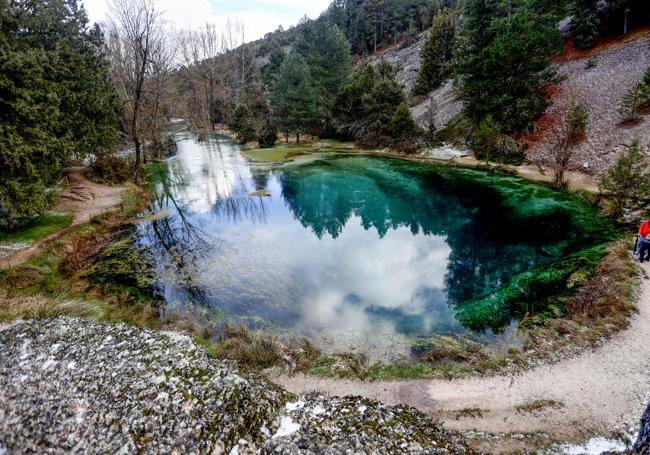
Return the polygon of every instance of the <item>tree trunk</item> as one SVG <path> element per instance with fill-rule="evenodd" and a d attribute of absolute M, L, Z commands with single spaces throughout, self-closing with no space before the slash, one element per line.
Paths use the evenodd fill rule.
<path fill-rule="evenodd" d="M 300 142 L 300 134 L 298 131 L 296 134 L 296 143 L 299 144 Z"/>
<path fill-rule="evenodd" d="M 139 138 L 136 136 L 134 136 L 135 154 L 134 174 L 133 178 L 136 183 L 140 182 L 141 175 L 140 177 L 141 157 L 141 146 Z"/>

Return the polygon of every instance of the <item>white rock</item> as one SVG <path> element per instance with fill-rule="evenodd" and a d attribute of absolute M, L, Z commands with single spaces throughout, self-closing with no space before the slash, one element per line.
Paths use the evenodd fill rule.
<path fill-rule="evenodd" d="M 294 411 L 298 409 L 302 409 L 304 407 L 305 403 L 304 401 L 299 400 L 299 401 L 288 403 L 286 403 L 285 407 L 288 412 Z"/>
<path fill-rule="evenodd" d="M 47 370 L 58 363 L 57 361 L 50 357 L 45 361 L 41 367 L 42 370 Z"/>
<path fill-rule="evenodd" d="M 280 426 L 277 431 L 273 436 L 273 439 L 280 437 L 287 436 L 292 434 L 296 432 L 300 429 L 300 425 L 294 422 L 292 418 L 287 416 L 282 416 Z"/>

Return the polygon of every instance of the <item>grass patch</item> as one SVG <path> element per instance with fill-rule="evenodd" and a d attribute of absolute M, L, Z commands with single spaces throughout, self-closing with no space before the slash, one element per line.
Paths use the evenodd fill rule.
<path fill-rule="evenodd" d="M 310 146 L 298 147 L 291 145 L 284 145 L 266 149 L 243 150 L 241 153 L 252 161 L 256 162 L 275 163 L 288 161 L 293 158 L 310 154 L 316 151 Z"/>
<path fill-rule="evenodd" d="M 489 412 L 489 410 L 483 410 L 477 407 L 471 408 L 466 408 L 455 411 L 455 420 L 459 420 L 462 418 L 469 418 L 474 419 L 483 417 L 483 414 Z"/>
<path fill-rule="evenodd" d="M 0 243 L 33 243 L 59 231 L 69 226 L 72 222 L 72 216 L 69 214 L 49 213 L 44 215 L 24 221 L 23 223 L 20 223 L 18 229 L 13 231 L 6 231 L 0 230 Z"/>
<path fill-rule="evenodd" d="M 514 408 L 520 413 L 528 413 L 540 411 L 547 408 L 551 408 L 558 409 L 564 407 L 564 403 L 555 400 L 547 399 L 542 399 L 518 405 Z"/>
<path fill-rule="evenodd" d="M 76 300 L 52 299 L 39 294 L 32 296 L 25 296 L 10 298 L 0 298 L 0 321 L 11 321 L 19 319 L 33 319 L 37 320 L 53 318 L 64 316 L 97 319 L 101 316 L 102 311 L 99 306 Z"/>
<path fill-rule="evenodd" d="M 353 143 L 334 140 L 323 140 L 325 141 L 307 142 L 296 144 L 280 144 L 270 148 L 262 149 L 242 150 L 242 154 L 253 162 L 270 163 L 279 163 L 289 161 L 300 156 L 305 156 L 310 154 L 319 152 L 342 153 L 349 153 L 358 151 Z"/>

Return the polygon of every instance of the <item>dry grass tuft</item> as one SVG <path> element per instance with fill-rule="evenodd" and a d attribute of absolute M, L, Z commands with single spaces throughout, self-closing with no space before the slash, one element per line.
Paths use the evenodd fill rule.
<path fill-rule="evenodd" d="M 471 419 L 482 418 L 484 413 L 488 413 L 490 410 L 486 410 L 476 407 L 471 408 L 465 408 L 455 411 L 451 411 L 455 413 L 455 420 L 459 420 L 462 418 L 467 418 Z"/>
<path fill-rule="evenodd" d="M 519 405 L 514 408 L 521 413 L 528 413 L 542 410 L 549 407 L 557 409 L 564 407 L 564 403 L 555 400 L 547 399 L 541 399 Z"/>
<path fill-rule="evenodd" d="M 10 290 L 13 292 L 25 289 L 31 286 L 42 279 L 46 272 L 43 268 L 30 265 L 22 265 L 0 271 L 0 289 Z"/>
<path fill-rule="evenodd" d="M 277 363 L 281 357 L 280 353 L 281 349 L 280 345 L 274 337 L 257 332 L 252 332 L 244 325 L 237 326 L 225 325 L 219 342 L 215 347 L 214 354 L 219 357 L 235 360 L 244 365 L 265 368 L 271 367 Z"/>
<path fill-rule="evenodd" d="M 273 335 L 259 331 L 251 331 L 244 325 L 235 326 L 226 324 L 223 328 L 219 341 L 209 349 L 210 353 L 220 358 L 230 359 L 251 367 L 264 368 L 283 366 L 291 373 L 296 370 L 306 370 L 312 367 L 320 356 L 320 352 L 306 340 L 301 341 L 294 339 L 283 341 Z"/>
<path fill-rule="evenodd" d="M 625 241 L 619 241 L 612 245 L 608 254 L 598 266 L 593 276 L 567 304 L 567 311 L 569 318 L 575 321 L 594 320 L 609 318 L 615 323 L 625 324 L 627 317 L 636 309 L 633 300 L 633 293 L 638 274 L 637 269 L 629 256 L 629 248 Z"/>
<path fill-rule="evenodd" d="M 93 318 L 97 318 L 101 316 L 101 310 L 97 307 L 93 306 L 86 302 L 71 300 L 53 300 L 41 295 L 34 296 L 7 298 L 0 298 L 0 321 L 8 321 L 20 319 L 34 319 L 38 320 L 54 318 L 63 316 Z"/>

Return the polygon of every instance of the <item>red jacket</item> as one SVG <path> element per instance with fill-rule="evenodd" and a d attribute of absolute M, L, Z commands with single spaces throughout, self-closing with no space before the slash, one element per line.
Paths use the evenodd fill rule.
<path fill-rule="evenodd" d="M 645 237 L 650 234 L 650 220 L 645 220 L 641 225 L 639 229 L 638 234 L 643 237 Z"/>

